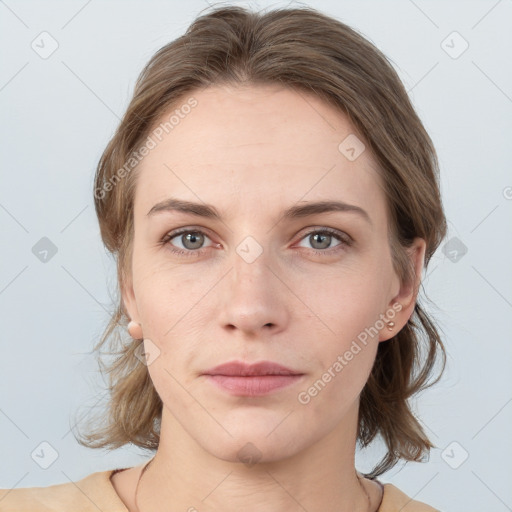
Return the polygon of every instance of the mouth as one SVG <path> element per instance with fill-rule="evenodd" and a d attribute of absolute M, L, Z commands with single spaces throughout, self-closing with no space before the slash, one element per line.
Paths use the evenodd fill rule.
<path fill-rule="evenodd" d="M 239 396 L 255 397 L 266 395 L 295 383 L 302 379 L 305 374 L 276 363 L 265 361 L 253 364 L 248 364 L 238 361 L 232 361 L 215 367 L 203 373 L 209 381 L 222 390 L 232 395 Z"/>

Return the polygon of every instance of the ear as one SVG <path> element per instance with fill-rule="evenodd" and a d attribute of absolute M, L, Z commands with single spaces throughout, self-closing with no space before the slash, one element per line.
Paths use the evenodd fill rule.
<path fill-rule="evenodd" d="M 121 288 L 122 301 L 125 310 L 130 320 L 129 334 L 135 339 L 143 339 L 142 328 L 133 288 L 133 284 L 131 276 L 127 276 Z"/>
<path fill-rule="evenodd" d="M 400 282 L 398 276 L 395 275 L 398 284 L 399 290 L 389 303 L 387 311 L 394 310 L 396 315 L 392 318 L 388 315 L 389 320 L 395 323 L 391 331 L 386 324 L 380 333 L 379 341 L 385 341 L 396 335 L 404 326 L 414 312 L 417 297 L 421 283 L 422 274 L 426 249 L 426 243 L 424 239 L 418 237 L 413 240 L 412 245 L 406 249 L 407 255 L 410 262 L 414 267 L 415 273 L 408 282 Z"/>

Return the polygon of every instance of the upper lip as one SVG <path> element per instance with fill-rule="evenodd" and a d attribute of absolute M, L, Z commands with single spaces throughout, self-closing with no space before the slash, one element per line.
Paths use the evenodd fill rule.
<path fill-rule="evenodd" d="M 303 374 L 279 364 L 269 361 L 263 361 L 252 364 L 248 364 L 240 361 L 231 361 L 217 366 L 204 372 L 205 375 L 216 375 L 239 376 L 250 376 L 273 375 L 300 375 Z"/>

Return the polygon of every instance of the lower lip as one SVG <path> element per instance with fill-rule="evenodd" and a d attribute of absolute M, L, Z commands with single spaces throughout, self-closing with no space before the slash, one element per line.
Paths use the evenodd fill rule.
<path fill-rule="evenodd" d="M 263 396 L 277 390 L 288 386 L 296 382 L 301 379 L 303 375 L 277 375 L 255 376 L 237 376 L 215 375 L 206 375 L 210 381 L 222 389 L 236 396 L 248 396 L 252 397 Z"/>

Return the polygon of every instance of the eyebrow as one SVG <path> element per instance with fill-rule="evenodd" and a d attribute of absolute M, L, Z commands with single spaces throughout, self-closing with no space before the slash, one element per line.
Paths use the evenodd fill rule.
<path fill-rule="evenodd" d="M 372 225 L 372 222 L 369 215 L 365 210 L 358 206 L 339 201 L 331 200 L 325 200 L 323 201 L 311 202 L 304 204 L 295 205 L 287 209 L 283 214 L 283 218 L 288 220 L 306 217 L 318 214 L 332 212 L 343 212 L 356 213 Z M 173 198 L 169 198 L 154 205 L 149 211 L 147 215 L 149 217 L 161 212 L 176 211 L 197 216 L 221 221 L 223 219 L 213 205 L 197 203 Z"/>

